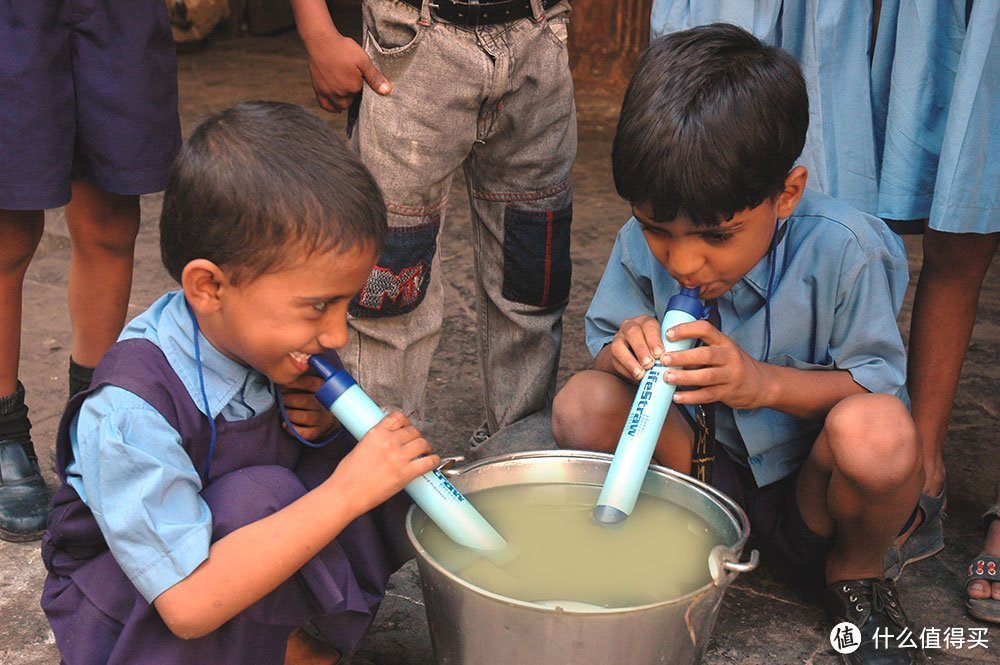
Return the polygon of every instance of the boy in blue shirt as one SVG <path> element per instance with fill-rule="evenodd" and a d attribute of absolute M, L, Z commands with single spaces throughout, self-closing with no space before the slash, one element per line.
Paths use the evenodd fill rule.
<path fill-rule="evenodd" d="M 735 498 L 747 511 L 763 552 L 802 572 L 805 579 L 825 577 L 827 606 L 833 623 L 851 622 L 861 630 L 862 643 L 850 662 L 921 662 L 919 649 L 897 649 L 893 638 L 909 627 L 893 582 L 883 576 L 883 553 L 913 516 L 922 481 L 918 441 L 906 404 L 904 351 L 896 320 L 908 278 L 903 246 L 881 221 L 806 188 L 807 170 L 794 164 L 802 149 L 808 124 L 808 100 L 801 73 L 792 56 L 733 26 L 719 24 L 668 35 L 653 42 L 640 61 L 625 96 L 613 148 L 613 170 L 618 193 L 632 204 L 634 217 L 621 229 L 587 315 L 587 343 L 595 357 L 594 368 L 573 376 L 556 398 L 552 425 L 559 446 L 612 452 L 633 399 L 637 381 L 656 359 L 669 367 L 665 380 L 680 386 L 653 455 L 656 462 L 690 473 L 696 436 L 704 424 L 698 405 L 715 405 L 717 450 L 711 468 L 713 485 Z M 698 287 L 702 297 L 716 305 L 722 323 L 718 329 L 706 320 L 679 325 L 667 333 L 671 339 L 699 339 L 702 346 L 665 355 L 658 322 L 668 299 L 682 287 Z"/>
<path fill-rule="evenodd" d="M 180 152 L 165 192 L 161 226 L 161 258 L 182 289 L 165 295 L 129 324 L 99 365 L 90 388 L 70 401 L 59 431 L 56 468 L 64 483 L 56 494 L 42 553 L 48 573 L 41 602 L 66 663 L 332 663 L 356 649 L 372 620 L 391 573 L 408 557 L 402 519 L 407 503 L 400 489 L 440 461 L 402 413 L 391 413 L 358 442 L 336 431 L 334 419 L 313 397 L 321 379 L 308 373 L 310 354 L 332 354 L 347 342 L 347 304 L 363 285 L 386 237 L 386 217 L 381 195 L 370 174 L 320 119 L 295 105 L 251 102 L 214 114 L 195 131 Z"/>

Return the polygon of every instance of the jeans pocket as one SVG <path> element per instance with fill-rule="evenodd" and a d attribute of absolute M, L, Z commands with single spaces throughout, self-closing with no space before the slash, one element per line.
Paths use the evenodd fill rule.
<path fill-rule="evenodd" d="M 562 48 L 567 48 L 568 40 L 568 34 L 569 16 L 564 14 L 557 17 L 546 19 L 546 31 L 553 40 Z"/>
<path fill-rule="evenodd" d="M 419 11 L 403 3 L 378 1 L 373 3 L 366 3 L 365 22 L 365 42 L 379 58 L 387 59 L 398 58 L 413 50 L 419 42 L 425 27 L 419 23 Z"/>
<path fill-rule="evenodd" d="M 510 301 L 540 307 L 549 307 L 565 304 L 569 297 L 572 269 L 570 254 L 570 231 L 572 216 L 572 204 L 558 210 L 530 211 L 509 207 L 504 210 L 504 259 L 502 295 Z"/>

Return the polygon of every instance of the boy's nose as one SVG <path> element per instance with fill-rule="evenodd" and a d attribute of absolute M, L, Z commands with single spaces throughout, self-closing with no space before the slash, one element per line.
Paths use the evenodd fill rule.
<path fill-rule="evenodd" d="M 348 332 L 347 328 L 346 317 L 334 317 L 338 320 L 333 321 L 326 325 L 321 333 L 318 337 L 318 341 L 324 348 L 337 350 L 346 346 L 348 339 Z"/>
<path fill-rule="evenodd" d="M 704 265 L 704 257 L 700 252 L 680 250 L 681 251 L 671 251 L 667 266 L 671 275 L 680 282 L 686 284 L 692 283 L 695 278 Z"/>

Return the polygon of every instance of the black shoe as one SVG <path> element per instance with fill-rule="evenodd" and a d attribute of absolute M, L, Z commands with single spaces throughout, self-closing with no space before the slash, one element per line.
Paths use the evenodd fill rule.
<path fill-rule="evenodd" d="M 43 480 L 36 460 L 30 457 L 21 442 L 14 440 L 2 440 L 0 444 L 0 539 L 17 542 L 36 540 L 41 537 L 45 530 L 50 503 L 49 492 Z"/>
<path fill-rule="evenodd" d="M 860 630 L 859 647 L 851 653 L 842 653 L 843 662 L 853 665 L 909 665 L 926 663 L 919 639 L 901 606 L 895 583 L 888 579 L 870 578 L 857 580 L 845 580 L 832 583 L 825 591 L 826 606 L 829 618 L 834 625 L 844 622 L 852 624 Z M 851 644 L 848 640 L 840 643 L 842 648 Z"/>

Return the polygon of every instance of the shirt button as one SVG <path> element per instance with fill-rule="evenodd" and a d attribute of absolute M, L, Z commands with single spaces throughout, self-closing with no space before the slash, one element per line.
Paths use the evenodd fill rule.
<path fill-rule="evenodd" d="M 751 457 L 748 460 L 751 465 L 758 466 L 762 463 L 762 459 L 760 455 L 755 455 Z"/>

